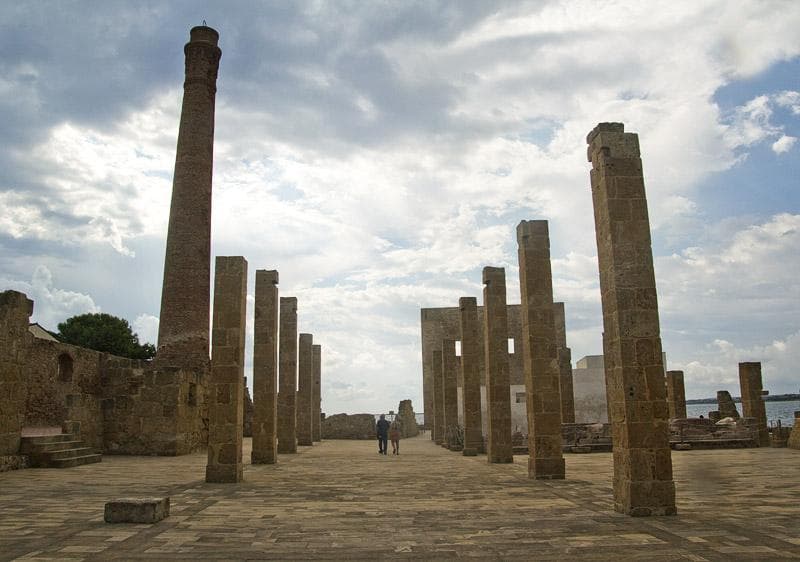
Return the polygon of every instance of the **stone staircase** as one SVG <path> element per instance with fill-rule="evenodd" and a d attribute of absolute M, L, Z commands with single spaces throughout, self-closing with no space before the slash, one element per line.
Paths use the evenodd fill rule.
<path fill-rule="evenodd" d="M 21 441 L 20 453 L 29 457 L 31 467 L 46 468 L 68 468 L 102 461 L 102 455 L 94 452 L 92 448 L 88 447 L 72 433 L 63 433 L 56 435 L 23 437 Z"/>

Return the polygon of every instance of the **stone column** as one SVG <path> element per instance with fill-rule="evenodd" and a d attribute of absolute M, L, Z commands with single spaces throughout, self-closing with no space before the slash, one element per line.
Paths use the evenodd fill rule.
<path fill-rule="evenodd" d="M 21 292 L 7 290 L 0 293 L 0 456 L 18 456 L 21 440 L 21 431 L 25 414 L 28 380 L 29 376 L 27 362 L 28 346 L 32 338 L 28 330 L 30 317 L 34 308 L 34 302 Z"/>
<path fill-rule="evenodd" d="M 444 381 L 442 363 L 442 350 L 434 350 L 432 353 L 432 368 L 433 374 L 434 396 L 433 426 L 432 437 L 435 443 L 440 445 L 444 443 L 445 432 L 444 427 Z"/>
<path fill-rule="evenodd" d="M 575 415 L 571 355 L 571 349 L 567 346 L 566 337 L 565 310 L 563 302 L 554 302 L 554 319 L 560 378 L 561 418 L 561 423 L 575 423 Z"/>
<path fill-rule="evenodd" d="M 272 270 L 256 270 L 254 318 L 253 385 L 253 406 L 252 447 L 251 460 L 252 464 L 271 464 L 277 461 L 277 400 L 279 304 L 278 271 Z"/>
<path fill-rule="evenodd" d="M 312 345 L 313 357 L 312 367 L 313 373 L 313 379 L 312 416 L 312 433 L 313 441 L 317 442 L 321 441 L 321 345 Z"/>
<path fill-rule="evenodd" d="M 755 419 L 757 423 L 759 447 L 770 447 L 770 439 L 767 424 L 766 410 L 763 398 L 763 388 L 761 368 L 761 362 L 744 362 L 739 364 L 739 373 L 742 409 L 743 417 Z"/>
<path fill-rule="evenodd" d="M 684 381 L 684 375 L 683 371 L 678 370 L 666 371 L 666 377 L 667 399 L 670 418 L 687 418 Z"/>
<path fill-rule="evenodd" d="M 676 514 L 675 496 L 669 440 L 668 413 L 649 223 L 637 134 L 625 133 L 622 123 L 600 123 L 587 137 L 589 159 L 592 163 L 591 184 L 595 218 L 604 330 L 604 359 L 609 412 L 614 446 L 614 501 L 616 511 L 635 516 Z"/>
<path fill-rule="evenodd" d="M 484 302 L 484 329 L 486 393 L 488 422 L 487 439 L 487 460 L 491 463 L 513 463 L 513 457 L 511 420 L 507 309 L 505 275 L 504 268 L 484 267 L 482 275 L 484 286 L 483 294 Z"/>
<path fill-rule="evenodd" d="M 313 424 L 312 420 L 314 379 L 313 374 L 313 334 L 301 333 L 299 337 L 298 364 L 297 422 L 297 439 L 298 445 L 307 446 L 313 445 Z"/>
<path fill-rule="evenodd" d="M 565 465 L 562 453 L 561 422 L 560 372 L 553 303 L 548 224 L 546 220 L 521 221 L 517 227 L 518 251 L 523 338 L 522 347 L 525 376 L 529 458 L 528 474 L 531 479 L 563 479 L 565 475 Z"/>
<path fill-rule="evenodd" d="M 477 299 L 473 297 L 463 297 L 459 299 L 461 344 L 462 400 L 464 434 L 464 441 L 463 456 L 474 456 L 484 451 L 482 431 L 480 354 L 479 326 L 477 306 Z"/>
<path fill-rule="evenodd" d="M 298 327 L 297 322 L 297 297 L 280 297 L 279 367 L 278 424 L 278 454 L 291 454 L 297 452 L 296 431 L 296 408 Z"/>
<path fill-rule="evenodd" d="M 209 336 L 211 202 L 216 81 L 221 52 L 217 45 L 219 37 L 217 31 L 201 25 L 190 30 L 190 41 L 185 46 L 185 77 L 183 102 L 178 137 L 165 259 L 158 341 L 158 361 L 168 365 L 205 368 L 208 364 Z"/>
<path fill-rule="evenodd" d="M 215 275 L 211 371 L 208 409 L 209 425 L 208 448 L 208 461 L 206 469 L 206 482 L 233 483 L 242 481 L 243 475 L 242 449 L 243 429 L 243 381 L 246 311 L 247 263 L 245 258 L 237 257 L 216 257 Z"/>
<path fill-rule="evenodd" d="M 444 384 L 444 424 L 445 432 L 443 445 L 448 448 L 455 451 L 460 451 L 461 447 L 456 445 L 453 438 L 454 434 L 457 430 L 458 422 L 458 399 L 457 395 L 458 369 L 458 359 L 456 355 L 455 344 L 455 340 L 449 339 L 444 339 L 442 345 L 442 356 Z"/>

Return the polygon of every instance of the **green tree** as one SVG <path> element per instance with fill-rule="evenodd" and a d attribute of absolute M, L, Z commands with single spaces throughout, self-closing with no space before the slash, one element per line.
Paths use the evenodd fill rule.
<path fill-rule="evenodd" d="M 138 335 L 133 332 L 127 320 L 104 313 L 88 313 L 71 317 L 58 325 L 59 337 L 63 342 L 123 357 L 135 359 L 150 359 L 155 355 L 156 349 L 151 343 L 140 344 Z"/>

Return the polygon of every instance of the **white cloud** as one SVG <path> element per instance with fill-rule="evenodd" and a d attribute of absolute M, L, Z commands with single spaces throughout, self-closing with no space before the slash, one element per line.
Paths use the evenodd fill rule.
<path fill-rule="evenodd" d="M 780 138 L 773 143 L 771 147 L 773 151 L 777 154 L 782 154 L 788 152 L 794 145 L 798 138 L 783 134 Z"/>

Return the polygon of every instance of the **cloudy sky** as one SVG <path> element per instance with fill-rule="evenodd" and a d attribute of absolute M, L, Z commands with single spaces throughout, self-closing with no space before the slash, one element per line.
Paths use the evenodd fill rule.
<path fill-rule="evenodd" d="M 671 369 L 685 370 L 687 397 L 705 397 L 724 387 L 738 395 L 738 361 L 762 361 L 766 388 L 775 393 L 798 391 L 800 374 L 800 4 L 796 1 L 671 1 L 658 10 L 649 2 L 534 1 L 308 2 L 159 2 L 5 2 L 0 14 L 0 287 L 22 290 L 37 302 L 33 319 L 51 329 L 70 315 L 97 310 L 128 318 L 144 341 L 156 342 L 167 221 L 183 79 L 183 47 L 191 27 L 205 21 L 220 32 L 221 59 L 217 100 L 212 242 L 214 255 L 243 255 L 249 260 L 251 298 L 255 269 L 279 269 L 281 295 L 299 297 L 299 326 L 323 346 L 323 409 L 329 413 L 390 410 L 407 397 L 422 410 L 419 308 L 456 305 L 459 296 L 480 296 L 482 266 L 505 266 L 510 302 L 520 302 L 514 228 L 521 219 L 550 220 L 555 299 L 566 301 L 568 340 L 574 359 L 601 352 L 601 312 L 585 136 L 598 121 L 621 121 L 640 137 L 651 220 L 664 349 Z"/>

